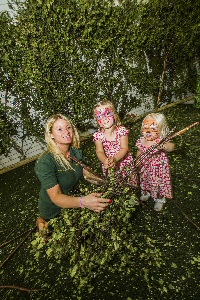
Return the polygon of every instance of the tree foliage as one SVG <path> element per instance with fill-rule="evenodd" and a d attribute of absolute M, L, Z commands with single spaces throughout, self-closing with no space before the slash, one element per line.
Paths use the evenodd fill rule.
<path fill-rule="evenodd" d="M 9 150 L 10 149 L 11 149 L 13 145 L 12 140 L 12 136 L 16 134 L 16 129 L 13 125 L 12 120 L 9 120 L 7 116 L 5 106 L 3 106 L 0 102 L 0 155 L 4 153 L 4 154 L 8 154 Z M 6 135 L 5 133 L 6 131 Z"/>
<path fill-rule="evenodd" d="M 12 115 L 17 115 L 24 127 L 27 136 L 43 136 L 43 121 L 51 114 L 61 112 L 68 115 L 78 126 L 82 130 L 90 125 L 93 106 L 99 99 L 107 98 L 115 103 L 122 118 L 132 109 L 143 102 L 147 105 L 153 100 L 155 107 L 163 102 L 170 102 L 176 98 L 180 98 L 195 91 L 200 49 L 199 41 L 200 5 L 198 0 L 192 1 L 177 0 L 173 1 L 158 0 L 140 1 L 132 0 L 110 1 L 90 0 L 72 0 L 66 1 L 56 0 L 29 0 L 21 1 L 11 0 L 11 8 L 16 9 L 13 17 L 1 12 L 1 42 L 0 46 L 2 54 L 1 61 L 1 89 L 9 91 L 15 98 L 15 107 L 12 111 Z"/>

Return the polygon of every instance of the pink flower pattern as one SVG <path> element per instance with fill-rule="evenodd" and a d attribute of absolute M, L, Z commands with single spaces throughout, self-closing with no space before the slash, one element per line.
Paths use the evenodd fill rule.
<path fill-rule="evenodd" d="M 105 137 L 104 133 L 100 128 L 98 131 L 93 134 L 93 141 L 95 141 L 99 140 L 102 142 L 105 153 L 107 157 L 112 157 L 116 155 L 120 150 L 120 136 L 124 136 L 129 134 L 129 132 L 124 126 L 120 126 L 116 128 L 116 137 L 115 141 L 107 141 Z M 138 184 L 137 173 L 134 167 L 133 168 L 134 163 L 133 158 L 130 152 L 128 152 L 126 156 L 119 162 L 117 163 L 116 167 L 116 171 L 120 171 L 120 173 L 123 177 L 127 177 L 127 181 L 129 182 L 131 181 L 130 185 L 131 184 L 135 186 Z M 105 176 L 106 174 L 106 169 L 105 169 L 103 164 L 102 165 L 102 169 Z"/>
<path fill-rule="evenodd" d="M 168 158 L 165 151 L 155 149 L 143 160 L 142 165 L 139 171 L 140 177 L 140 185 L 142 190 L 150 192 L 152 198 L 156 199 L 160 196 L 168 198 L 172 198 L 172 187 L 171 182 L 170 167 L 169 163 Z M 137 140 L 136 145 L 141 151 L 144 154 L 148 148 L 144 146 L 142 146 L 141 142 L 141 138 Z"/>

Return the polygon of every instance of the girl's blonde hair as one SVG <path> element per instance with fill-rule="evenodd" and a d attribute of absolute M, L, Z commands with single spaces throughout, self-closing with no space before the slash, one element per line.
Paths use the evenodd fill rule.
<path fill-rule="evenodd" d="M 113 111 L 114 115 L 114 123 L 113 130 L 117 129 L 115 128 L 121 125 L 121 121 L 117 112 L 113 103 L 107 100 L 103 100 L 101 101 L 100 101 L 94 106 L 93 113 L 94 118 L 96 121 L 98 125 L 99 125 L 97 121 L 96 115 L 96 111 L 99 106 L 103 106 L 105 105 L 107 106 Z"/>
<path fill-rule="evenodd" d="M 165 137 L 169 131 L 169 130 L 166 118 L 164 115 L 165 114 L 157 113 L 151 113 L 149 114 L 144 118 L 142 122 L 141 131 L 142 131 L 144 125 L 144 121 L 149 118 L 151 118 L 153 119 L 157 122 L 158 126 L 158 127 L 160 134 L 159 138 L 161 139 Z"/>
<path fill-rule="evenodd" d="M 61 150 L 58 146 L 54 140 L 51 136 L 52 132 L 52 128 L 54 124 L 58 119 L 62 119 L 66 121 L 72 128 L 73 133 L 73 137 L 72 146 L 75 148 L 79 148 L 80 146 L 80 140 L 78 132 L 76 128 L 70 120 L 65 116 L 61 114 L 55 114 L 57 115 L 53 115 L 47 120 L 45 128 L 45 140 L 47 144 L 47 151 L 48 151 L 53 154 L 56 160 L 60 165 L 66 169 L 73 169 L 70 163 L 63 154 Z"/>

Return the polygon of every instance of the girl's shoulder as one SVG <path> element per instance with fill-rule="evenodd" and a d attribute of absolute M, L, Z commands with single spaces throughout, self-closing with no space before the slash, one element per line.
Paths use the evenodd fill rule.
<path fill-rule="evenodd" d="M 104 134 L 100 128 L 97 132 L 93 133 L 93 141 L 102 140 L 104 138 Z"/>
<path fill-rule="evenodd" d="M 122 126 L 118 126 L 116 129 L 116 133 L 120 135 L 128 135 L 129 133 L 129 131 L 125 126 L 121 125 Z"/>

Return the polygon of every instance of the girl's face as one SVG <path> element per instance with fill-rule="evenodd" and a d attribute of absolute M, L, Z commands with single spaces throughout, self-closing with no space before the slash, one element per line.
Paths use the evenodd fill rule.
<path fill-rule="evenodd" d="M 95 111 L 96 118 L 100 127 L 102 127 L 106 129 L 108 129 L 112 127 L 114 123 L 114 114 L 111 108 L 106 105 L 103 105 L 96 108 L 96 113 Z"/>
<path fill-rule="evenodd" d="M 59 119 L 55 121 L 52 127 L 51 138 L 53 138 L 56 143 L 61 146 L 62 145 L 64 145 L 71 144 L 73 140 L 73 130 L 71 125 L 66 120 L 62 119 Z"/>
<path fill-rule="evenodd" d="M 144 121 L 142 129 L 142 134 L 146 140 L 150 141 L 157 140 L 155 139 L 159 138 L 160 132 L 158 126 L 158 125 L 155 119 L 149 118 L 148 118 Z"/>

